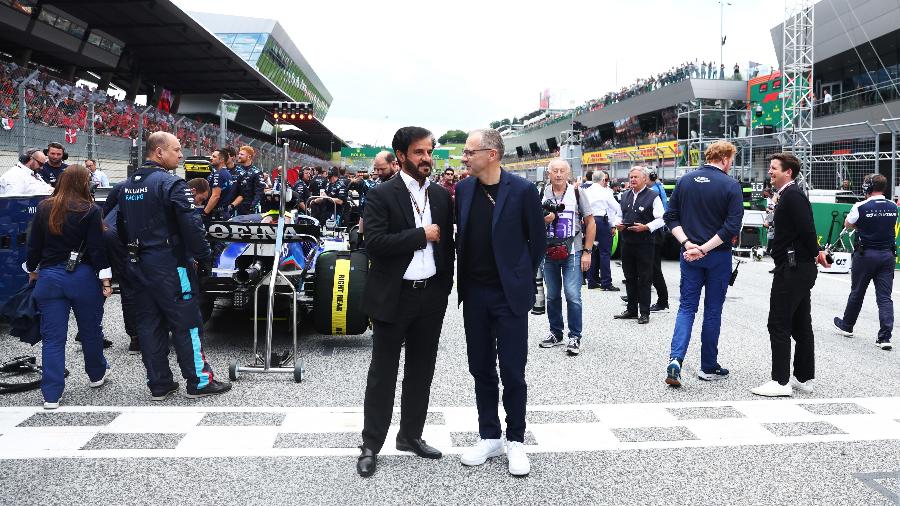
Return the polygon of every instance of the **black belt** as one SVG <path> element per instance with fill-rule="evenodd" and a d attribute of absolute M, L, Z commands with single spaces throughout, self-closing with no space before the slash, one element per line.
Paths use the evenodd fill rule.
<path fill-rule="evenodd" d="M 424 289 L 435 280 L 436 276 L 433 276 L 428 278 L 419 280 L 410 280 L 402 279 L 402 286 L 404 287 L 416 289 Z"/>

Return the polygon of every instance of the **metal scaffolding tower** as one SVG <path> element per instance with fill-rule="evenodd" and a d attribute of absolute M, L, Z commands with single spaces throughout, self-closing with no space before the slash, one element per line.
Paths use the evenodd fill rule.
<path fill-rule="evenodd" d="M 814 0 L 785 0 L 785 17 L 783 33 L 782 59 L 783 77 L 782 108 L 782 122 L 783 144 L 801 161 L 801 178 L 809 185 L 811 168 L 813 112 L 813 62 Z"/>

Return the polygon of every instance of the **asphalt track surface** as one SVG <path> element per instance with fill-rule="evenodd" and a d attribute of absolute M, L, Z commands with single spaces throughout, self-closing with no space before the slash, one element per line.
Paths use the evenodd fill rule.
<path fill-rule="evenodd" d="M 197 401 L 176 396 L 161 404 L 150 402 L 139 357 L 128 355 L 117 295 L 108 301 L 103 328 L 116 345 L 106 353 L 114 376 L 103 389 L 88 389 L 72 320 L 67 355 L 70 375 L 60 411 L 44 414 L 39 391 L 0 396 L 0 504 L 242 503 L 367 504 L 718 504 L 900 504 L 900 350 L 883 351 L 873 345 L 878 325 L 873 293 L 870 289 L 853 340 L 835 334 L 830 319 L 842 313 L 850 285 L 848 275 L 820 275 L 813 291 L 813 322 L 816 338 L 816 393 L 769 401 L 752 395 L 749 390 L 769 379 L 770 353 L 766 323 L 771 263 L 744 263 L 725 305 L 719 351 L 720 363 L 732 371 L 729 379 L 712 383 L 698 380 L 700 314 L 684 369 L 685 386 L 675 390 L 662 383 L 677 306 L 678 264 L 664 261 L 672 311 L 653 315 L 648 326 L 611 319 L 623 309 L 619 294 L 583 289 L 584 333 L 582 355 L 569 358 L 561 348 L 540 349 L 536 346 L 549 329 L 545 315 L 530 317 L 528 445 L 533 469 L 526 479 L 509 476 L 503 456 L 477 468 L 461 466 L 457 454 L 477 437 L 473 385 L 466 363 L 462 316 L 453 297 L 443 327 L 425 439 L 445 452 L 444 459 L 429 461 L 392 450 L 393 427 L 374 477 L 362 480 L 354 471 L 371 337 L 321 337 L 304 327 L 301 347 L 307 374 L 299 385 L 285 374 L 242 375 L 229 394 Z M 206 330 L 205 351 L 217 375 L 225 379 L 230 360 L 250 358 L 252 324 L 245 315 L 220 310 Z M 4 357 L 40 351 L 13 340 L 0 328 Z M 276 349 L 287 348 L 286 323 L 277 325 Z M 614 265 L 614 279 L 621 284 L 621 269 Z"/>

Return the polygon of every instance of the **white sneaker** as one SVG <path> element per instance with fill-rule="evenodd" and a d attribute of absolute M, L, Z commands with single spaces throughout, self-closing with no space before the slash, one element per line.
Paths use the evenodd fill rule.
<path fill-rule="evenodd" d="M 49 402 L 45 401 L 43 404 L 43 408 L 46 410 L 54 410 L 60 407 L 60 403 L 59 401 L 55 402 Z"/>
<path fill-rule="evenodd" d="M 530 474 L 530 462 L 523 443 L 519 442 L 507 441 L 506 446 L 509 473 L 515 476 L 524 476 Z"/>
<path fill-rule="evenodd" d="M 111 373 L 111 369 L 107 368 L 104 373 L 104 376 L 100 380 L 96 381 L 90 381 L 88 385 L 92 388 L 98 388 L 104 385 L 109 378 Z"/>
<path fill-rule="evenodd" d="M 505 452 L 502 439 L 480 439 L 477 443 L 464 451 L 461 455 L 461 463 L 468 466 L 475 466 L 484 464 L 488 458 L 499 456 Z"/>
<path fill-rule="evenodd" d="M 814 390 L 812 383 L 812 379 L 805 382 L 801 382 L 792 376 L 790 379 L 789 384 L 793 389 L 806 394 L 812 394 Z"/>
<path fill-rule="evenodd" d="M 793 395 L 793 390 L 790 384 L 782 385 L 776 381 L 772 380 L 758 387 L 751 389 L 751 392 L 756 395 L 771 397 L 778 397 L 782 396 L 789 397 Z"/>

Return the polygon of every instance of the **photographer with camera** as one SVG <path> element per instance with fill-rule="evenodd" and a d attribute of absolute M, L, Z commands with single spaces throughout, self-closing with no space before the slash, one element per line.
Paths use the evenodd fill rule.
<path fill-rule="evenodd" d="M 613 318 L 620 319 L 637 319 L 639 324 L 649 323 L 650 303 L 650 289 L 654 271 L 655 238 L 653 233 L 664 226 L 663 216 L 664 212 L 663 205 L 657 192 L 648 188 L 649 172 L 645 167 L 634 166 L 629 173 L 630 190 L 624 192 L 621 199 L 622 222 L 616 226 L 621 235 L 622 246 L 621 261 L 626 281 L 627 309 Z"/>
<path fill-rule="evenodd" d="M 879 315 L 880 326 L 875 345 L 884 350 L 890 350 L 894 315 L 891 296 L 896 258 L 895 228 L 898 214 L 897 205 L 883 196 L 888 187 L 887 178 L 880 174 L 871 174 L 864 179 L 862 189 L 867 198 L 853 206 L 845 219 L 845 228 L 857 228 L 857 244 L 852 257 L 851 288 L 843 318 L 835 317 L 833 323 L 836 329 L 845 337 L 853 337 L 853 328 L 856 322 L 870 281 L 874 284 Z"/>
<path fill-rule="evenodd" d="M 72 165 L 60 174 L 53 195 L 39 204 L 29 235 L 26 268 L 29 272 L 29 279 L 36 282 L 33 294 L 42 315 L 41 321 L 43 377 L 41 384 L 45 409 L 57 409 L 63 392 L 65 373 L 65 347 L 70 309 L 74 312 L 82 342 L 86 371 L 92 388 L 101 387 L 107 379 L 109 366 L 103 354 L 102 318 L 104 297 L 112 295 L 110 268 L 103 240 L 102 211 L 94 205 L 90 190 L 90 172 L 82 165 Z"/>
<path fill-rule="evenodd" d="M 546 225 L 547 247 L 543 270 L 543 277 L 546 291 L 547 311 L 550 327 L 550 334 L 538 345 L 543 349 L 562 345 L 564 328 L 561 292 L 565 292 L 569 333 L 569 340 L 566 350 L 569 355 L 574 356 L 580 353 L 582 333 L 582 312 L 581 291 L 583 272 L 589 270 L 591 263 L 591 253 L 596 228 L 589 199 L 581 195 L 576 186 L 567 183 L 572 171 L 567 161 L 556 159 L 549 163 L 547 170 L 551 184 L 544 188 L 542 199 Z"/>
<path fill-rule="evenodd" d="M 793 155 L 786 153 L 777 153 L 770 156 L 769 176 L 778 196 L 778 203 L 774 211 L 775 234 L 771 244 L 771 255 L 775 263 L 774 275 L 771 288 L 768 327 L 772 353 L 771 381 L 750 390 L 753 394 L 767 397 L 792 396 L 794 389 L 807 393 L 812 393 L 811 381 L 814 376 L 814 338 L 811 319 L 811 290 L 815 283 L 817 275 L 816 263 L 829 267 L 825 252 L 819 250 L 814 220 L 809 200 L 795 182 L 800 170 L 800 161 Z M 795 373 L 791 377 L 791 336 L 795 342 L 793 365 Z"/>

